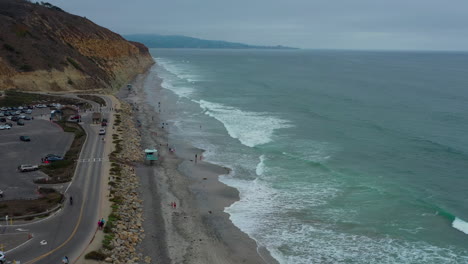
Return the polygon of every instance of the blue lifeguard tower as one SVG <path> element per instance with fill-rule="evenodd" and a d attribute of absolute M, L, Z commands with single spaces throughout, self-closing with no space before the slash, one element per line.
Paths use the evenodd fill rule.
<path fill-rule="evenodd" d="M 158 153 L 157 149 L 145 149 L 145 158 L 150 164 L 154 163 L 152 162 L 158 160 Z"/>

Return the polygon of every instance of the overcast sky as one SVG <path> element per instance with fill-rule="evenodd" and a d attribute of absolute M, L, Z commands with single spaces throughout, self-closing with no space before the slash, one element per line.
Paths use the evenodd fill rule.
<path fill-rule="evenodd" d="M 208 39 L 231 41 L 262 45 L 283 45 L 304 48 L 355 49 L 451 50 L 468 50 L 468 1 L 463 0 L 278 0 L 121 0 L 47 0 L 71 13 L 89 18 L 96 23 L 121 34 L 151 33 L 184 35 Z"/>

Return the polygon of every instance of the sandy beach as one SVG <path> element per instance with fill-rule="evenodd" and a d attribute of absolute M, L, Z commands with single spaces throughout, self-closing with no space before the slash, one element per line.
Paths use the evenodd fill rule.
<path fill-rule="evenodd" d="M 140 127 L 143 147 L 156 147 L 159 151 L 160 159 L 153 165 L 145 164 L 137 167 L 136 171 L 141 183 L 141 197 L 144 201 L 144 223 L 145 237 L 141 245 L 141 250 L 143 254 L 151 257 L 153 263 L 277 263 L 265 248 L 258 248 L 256 242 L 233 225 L 224 209 L 240 198 L 237 190 L 227 186 L 218 180 L 218 176 L 230 172 L 227 168 L 208 163 L 198 159 L 195 164 L 195 153 L 199 159 L 204 151 L 191 146 L 189 142 L 174 141 L 169 134 L 171 123 L 167 121 L 174 114 L 167 105 L 172 104 L 160 96 L 153 99 L 160 101 L 160 111 L 147 103 L 147 97 L 143 89 L 148 73 L 137 76 L 133 83 L 133 88 L 131 92 L 125 88 L 120 91 L 119 97 L 133 105 L 135 117 Z M 156 88 L 158 96 L 161 90 L 160 79 Z"/>

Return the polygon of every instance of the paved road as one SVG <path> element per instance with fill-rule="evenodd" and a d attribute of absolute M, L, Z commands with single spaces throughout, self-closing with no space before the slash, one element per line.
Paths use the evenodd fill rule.
<path fill-rule="evenodd" d="M 102 179 L 101 174 L 102 161 L 97 161 L 93 162 L 79 162 L 76 171 L 74 178 L 67 191 L 66 196 L 73 196 L 73 205 L 66 203 L 65 207 L 57 215 L 35 223 L 19 226 L 8 227 L 7 232 L 14 232 L 19 227 L 34 234 L 34 238 L 22 246 L 7 253 L 7 258 L 9 261 L 16 260 L 29 264 L 33 263 L 48 264 L 61 263 L 62 256 L 67 256 L 72 260 L 78 257 L 91 240 L 97 226 L 97 222 L 100 217 L 108 217 L 99 215 L 100 191 Z M 107 157 L 103 157 L 104 149 L 104 143 L 98 133 L 100 125 L 91 124 L 91 115 L 89 112 L 81 119 L 85 122 L 82 125 L 88 136 L 79 159 L 107 159 Z M 104 97 L 107 103 L 107 107 L 103 108 L 104 116 L 109 118 L 109 114 L 106 108 L 112 107 L 111 101 L 109 97 Z"/>

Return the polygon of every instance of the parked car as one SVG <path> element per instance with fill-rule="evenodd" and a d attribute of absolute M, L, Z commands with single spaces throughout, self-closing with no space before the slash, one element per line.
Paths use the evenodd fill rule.
<path fill-rule="evenodd" d="M 28 136 L 20 136 L 20 140 L 23 141 L 27 142 L 31 141 L 30 137 Z"/>
<path fill-rule="evenodd" d="M 24 120 L 30 120 L 33 118 L 30 116 L 25 116 Z"/>
<path fill-rule="evenodd" d="M 11 127 L 7 125 L 0 125 L 0 130 L 11 129 Z"/>
<path fill-rule="evenodd" d="M 26 110 L 27 115 L 28 114 L 31 114 L 33 112 L 31 111 L 33 110 L 30 109 Z"/>
<path fill-rule="evenodd" d="M 13 125 L 11 122 L 7 122 L 4 124 L 10 127 L 10 128 L 14 126 Z"/>
<path fill-rule="evenodd" d="M 59 161 L 64 159 L 63 157 L 53 154 L 48 154 L 45 158 L 44 160 L 47 161 L 51 162 L 55 161 Z"/>
<path fill-rule="evenodd" d="M 26 125 L 25 124 L 24 121 L 20 120 L 18 120 L 17 123 L 17 125 L 22 126 Z"/>
<path fill-rule="evenodd" d="M 11 117 L 11 120 L 14 121 L 18 121 L 19 119 L 19 117 L 18 116 L 15 116 Z"/>
<path fill-rule="evenodd" d="M 27 117 L 25 115 L 21 115 L 17 118 L 21 119 L 25 119 Z"/>
<path fill-rule="evenodd" d="M 0 122 L 6 122 L 6 118 L 2 117 L 1 119 L 0 117 Z"/>
<path fill-rule="evenodd" d="M 39 168 L 40 167 L 36 165 L 24 164 L 19 166 L 18 165 L 18 170 L 22 172 L 26 172 L 38 170 Z"/>
<path fill-rule="evenodd" d="M 79 115 L 74 115 L 76 116 L 73 116 L 69 119 L 73 120 L 76 120 L 81 118 L 81 116 Z"/>

